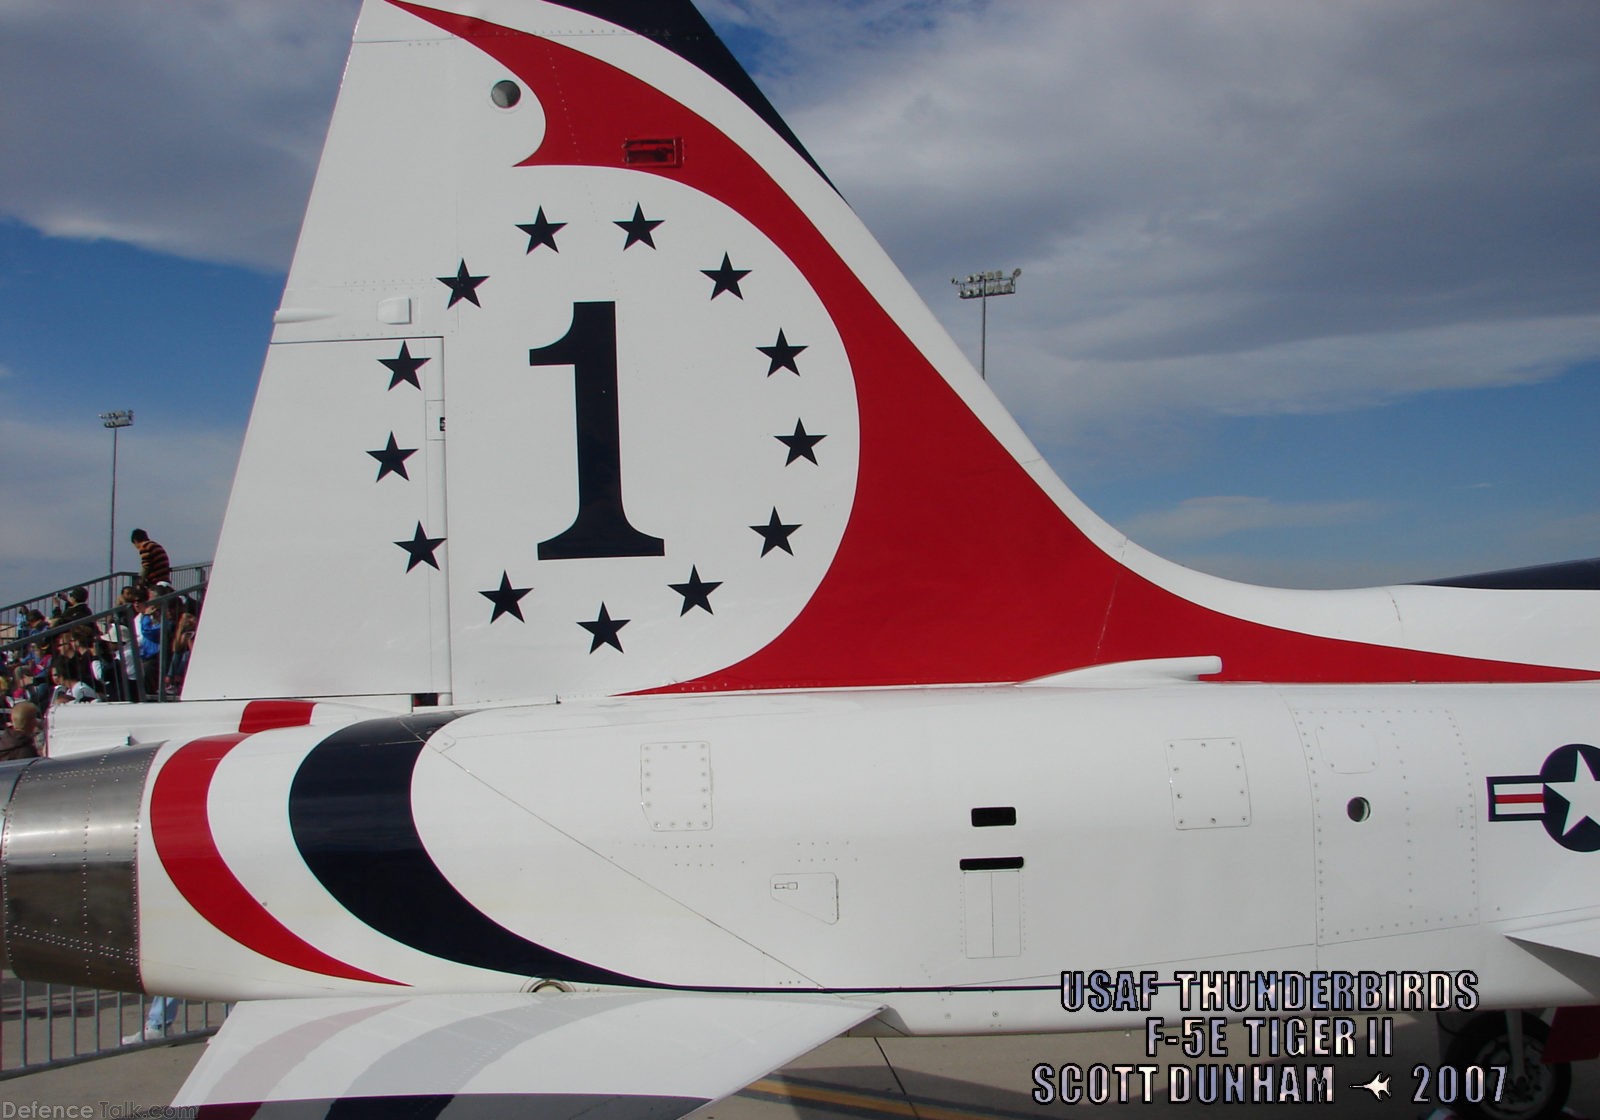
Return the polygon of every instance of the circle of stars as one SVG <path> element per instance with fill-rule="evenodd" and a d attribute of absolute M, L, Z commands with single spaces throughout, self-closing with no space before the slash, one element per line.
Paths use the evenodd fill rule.
<path fill-rule="evenodd" d="M 705 579 L 693 564 L 686 580 L 666 586 L 680 597 L 680 618 L 695 610 L 714 615 L 711 598 L 724 581 Z M 525 623 L 521 602 L 534 588 L 515 586 L 504 569 L 497 587 L 477 592 L 491 604 L 490 624 L 507 617 Z M 633 620 L 613 617 L 604 601 L 593 620 L 578 620 L 577 625 L 590 634 L 589 654 L 607 646 L 623 653 L 621 631 Z M 800 358 L 809 345 L 791 342 L 781 327 L 771 345 L 754 347 L 767 361 L 766 378 L 783 371 L 801 377 Z M 625 253 L 638 245 L 656 251 L 656 234 L 667 220 L 648 217 L 637 202 L 630 217 L 612 222 L 626 235 L 621 248 Z M 532 221 L 513 224 L 526 238 L 525 256 L 544 248 L 558 254 L 557 236 L 569 223 L 551 220 L 539 205 Z M 449 291 L 446 310 L 464 302 L 481 308 L 478 290 L 491 277 L 473 274 L 462 257 L 454 274 L 436 277 Z M 710 301 L 728 293 L 742 302 L 744 295 L 741 285 L 755 270 L 734 267 L 730 253 L 724 251 L 719 267 L 699 270 L 711 282 Z M 799 523 L 785 523 L 774 506 L 766 523 L 748 526 L 762 538 L 761 557 L 777 551 L 795 555 L 791 537 L 804 526 Z M 435 554 L 446 537 L 430 537 L 419 520 L 409 539 L 392 542 L 407 554 L 406 573 L 424 565 L 440 570 Z M 405 383 L 421 390 L 419 371 L 432 357 L 413 355 L 405 339 L 395 357 L 377 359 L 390 372 L 389 391 Z M 773 436 L 786 447 L 785 467 L 802 460 L 818 465 L 817 445 L 827 434 L 807 432 L 802 419 L 796 419 L 793 433 Z M 420 449 L 400 447 L 392 430 L 383 448 L 365 452 L 378 463 L 377 482 L 391 475 L 410 482 L 406 461 Z"/>

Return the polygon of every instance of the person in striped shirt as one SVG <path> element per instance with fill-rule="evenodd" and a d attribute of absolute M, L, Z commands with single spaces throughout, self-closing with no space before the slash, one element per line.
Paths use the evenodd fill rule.
<path fill-rule="evenodd" d="M 160 544 L 151 539 L 143 529 L 133 529 L 130 539 L 139 553 L 141 564 L 141 578 L 147 586 L 169 582 L 171 577 L 171 568 L 168 554 Z"/>

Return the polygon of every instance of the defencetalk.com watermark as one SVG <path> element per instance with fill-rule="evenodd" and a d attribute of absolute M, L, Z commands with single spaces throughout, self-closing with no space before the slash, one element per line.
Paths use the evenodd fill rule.
<path fill-rule="evenodd" d="M 0 1120 L 198 1120 L 199 1106 L 144 1105 L 129 1101 L 120 1102 L 100 1101 L 84 1104 L 50 1104 L 35 1102 L 0 1101 Z"/>

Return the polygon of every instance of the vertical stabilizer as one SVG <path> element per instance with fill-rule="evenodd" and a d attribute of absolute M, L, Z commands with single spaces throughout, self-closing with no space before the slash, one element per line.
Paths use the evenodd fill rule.
<path fill-rule="evenodd" d="M 367 0 L 249 425 L 187 697 L 434 695 L 455 704 L 572 694 L 1015 681 L 1109 661 L 1220 654 L 1229 677 L 1266 680 L 1561 679 L 1574 655 L 1495 657 L 1484 626 L 1463 638 L 1450 605 L 1407 608 L 1386 590 L 1326 596 L 1248 589 L 1162 564 L 1098 521 L 1059 483 L 780 119 L 688 2 L 485 0 L 428 5 Z"/>

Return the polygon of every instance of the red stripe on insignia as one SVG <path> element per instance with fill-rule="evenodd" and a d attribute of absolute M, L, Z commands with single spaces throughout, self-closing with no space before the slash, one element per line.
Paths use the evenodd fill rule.
<path fill-rule="evenodd" d="M 309 725 L 315 703 L 301 700 L 254 700 L 246 704 L 239 723 L 239 733 L 246 735 L 277 728 Z"/>
<path fill-rule="evenodd" d="M 1538 804 L 1543 802 L 1543 792 L 1527 794 L 1495 794 L 1495 801 L 1500 804 Z"/>
<path fill-rule="evenodd" d="M 204 737 L 184 745 L 165 762 L 157 777 L 151 794 L 150 821 L 156 851 L 171 881 L 198 914 L 236 942 L 277 962 L 326 976 L 388 984 L 401 983 L 365 971 L 333 958 L 300 938 L 269 913 L 237 879 L 222 856 L 209 825 L 207 802 L 210 785 L 220 761 L 246 737 L 242 733 Z"/>

